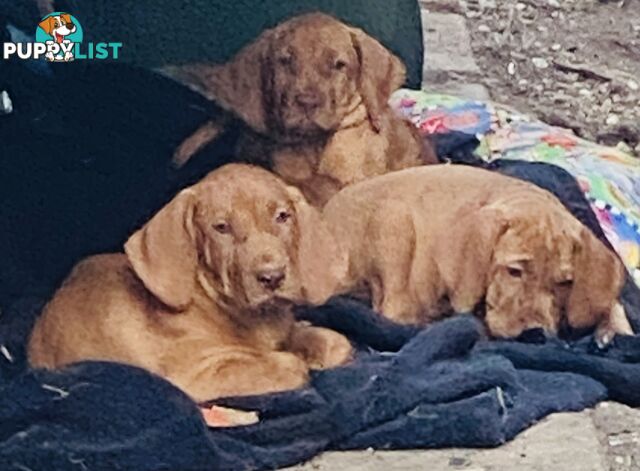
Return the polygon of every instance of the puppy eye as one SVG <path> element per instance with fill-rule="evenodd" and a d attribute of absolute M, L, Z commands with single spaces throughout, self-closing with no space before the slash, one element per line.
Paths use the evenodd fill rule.
<path fill-rule="evenodd" d="M 215 230 L 219 233 L 223 234 L 227 234 L 231 232 L 231 227 L 228 223 L 224 222 L 220 222 L 213 225 L 214 230 Z"/>
<path fill-rule="evenodd" d="M 340 71 L 344 70 L 347 66 L 347 64 L 344 60 L 340 60 L 340 59 L 335 62 L 334 67 L 336 70 Z"/>
<path fill-rule="evenodd" d="M 523 274 L 523 269 L 519 267 L 511 266 L 507 266 L 507 271 L 509 275 L 515 278 L 521 278 Z"/>
<path fill-rule="evenodd" d="M 286 223 L 291 218 L 291 214 L 288 212 L 283 210 L 278 212 L 276 218 L 276 222 L 280 224 Z"/>

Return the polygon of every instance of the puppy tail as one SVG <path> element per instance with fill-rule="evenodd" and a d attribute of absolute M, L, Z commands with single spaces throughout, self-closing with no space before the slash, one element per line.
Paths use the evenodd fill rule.
<path fill-rule="evenodd" d="M 208 144 L 216 139 L 224 130 L 226 126 L 226 119 L 222 118 L 217 120 L 211 120 L 207 121 L 181 143 L 175 151 L 171 160 L 172 166 L 176 169 L 182 168 L 194 155 Z"/>

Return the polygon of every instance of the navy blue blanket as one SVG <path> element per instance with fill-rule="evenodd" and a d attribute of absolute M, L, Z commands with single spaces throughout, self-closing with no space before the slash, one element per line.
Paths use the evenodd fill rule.
<path fill-rule="evenodd" d="M 76 365 L 59 372 L 30 371 L 23 369 L 24 354 L 20 346 L 41 303 L 27 299 L 5 313 L 0 335 L 5 346 L 1 364 L 0 415 L 0 469 L 111 470 L 226 470 L 271 469 L 303 461 L 326 449 L 346 450 L 373 447 L 381 449 L 454 446 L 483 447 L 499 445 L 551 412 L 580 410 L 608 398 L 634 406 L 640 405 L 640 338 L 619 339 L 607 352 L 598 351 L 588 338 L 570 345 L 560 341 L 536 339 L 536 343 L 486 341 L 480 323 L 471 317 L 462 315 L 436 324 L 422 331 L 392 324 L 376 316 L 358 302 L 344 298 L 302 315 L 322 325 L 329 325 L 349 334 L 360 349 L 356 362 L 344 368 L 316 373 L 308 389 L 286 393 L 221 401 L 225 405 L 260 411 L 260 424 L 232 429 L 207 429 L 195 404 L 170 384 L 139 369 L 115 364 L 91 362 Z"/>

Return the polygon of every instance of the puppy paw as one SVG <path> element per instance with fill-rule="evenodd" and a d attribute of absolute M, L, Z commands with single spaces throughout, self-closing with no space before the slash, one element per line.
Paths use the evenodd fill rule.
<path fill-rule="evenodd" d="M 616 335 L 635 335 L 629 322 L 624 308 L 620 303 L 616 303 L 611 310 L 609 317 L 598 326 L 595 333 L 595 340 L 597 345 L 600 349 L 604 349 L 609 345 Z"/>
<path fill-rule="evenodd" d="M 605 349 L 612 341 L 615 336 L 615 332 L 609 328 L 609 326 L 604 327 L 600 326 L 596 331 L 594 336 L 597 347 L 601 350 Z"/>
<path fill-rule="evenodd" d="M 332 331 L 327 331 L 323 336 L 323 346 L 319 352 L 317 352 L 317 356 L 313 362 L 309 365 L 311 369 L 327 369 L 337 367 L 345 364 L 349 362 L 353 359 L 354 350 L 348 339 L 342 335 Z"/>
<path fill-rule="evenodd" d="M 300 327 L 294 335 L 292 347 L 294 351 L 303 358 L 311 369 L 326 369 L 333 368 L 348 363 L 353 357 L 353 347 L 347 338 L 337 332 L 323 328 L 307 326 Z"/>
<path fill-rule="evenodd" d="M 275 352 L 270 355 L 273 364 L 272 369 L 273 390 L 291 390 L 303 387 L 309 381 L 309 367 L 304 361 L 295 355 L 287 352 Z"/>

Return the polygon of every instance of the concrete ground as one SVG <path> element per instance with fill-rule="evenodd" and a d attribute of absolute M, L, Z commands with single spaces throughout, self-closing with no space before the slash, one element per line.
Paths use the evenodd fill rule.
<path fill-rule="evenodd" d="M 431 450 L 328 452 L 305 464 L 288 469 L 291 471 L 393 471 L 416 470 L 443 471 L 447 470 L 486 471 L 640 471 L 640 411 L 613 402 L 605 402 L 592 409 L 577 413 L 554 414 L 522 433 L 511 442 L 494 449 L 451 449 Z M 470 36 L 464 16 L 448 13 L 441 13 L 443 4 L 454 0 L 421 0 L 425 27 L 425 42 L 428 59 L 425 63 L 424 80 L 425 88 L 477 99 L 487 99 L 491 96 L 478 79 L 479 69 L 474 59 L 470 45 Z"/>
<path fill-rule="evenodd" d="M 635 471 L 640 470 L 640 411 L 615 403 L 605 402 L 592 409 L 577 413 L 561 413 L 552 415 L 524 432 L 507 444 L 494 449 L 449 449 L 431 450 L 328 452 L 305 464 L 289 469 L 289 471 L 427 471 Z"/>

